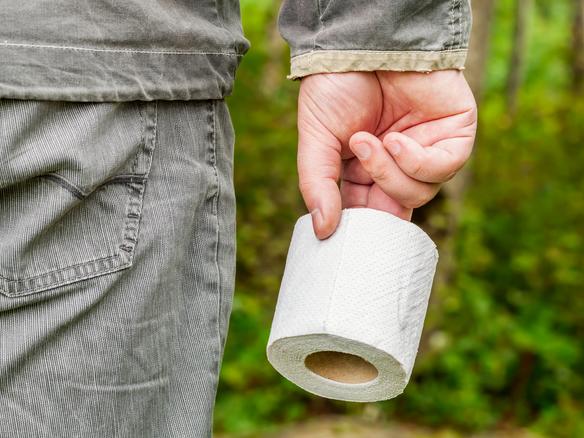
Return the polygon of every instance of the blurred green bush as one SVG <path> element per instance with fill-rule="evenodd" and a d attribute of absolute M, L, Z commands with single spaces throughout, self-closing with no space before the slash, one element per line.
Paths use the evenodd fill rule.
<path fill-rule="evenodd" d="M 573 88 L 571 44 L 574 2 L 536 2 L 530 14 L 524 77 L 519 93 L 517 111 L 510 115 L 505 99 L 514 12 L 513 2 L 498 2 L 492 21 L 491 43 L 480 110 L 479 134 L 455 246 L 456 268 L 454 279 L 434 289 L 420 352 L 410 384 L 402 397 L 375 405 L 381 416 L 431 425 L 449 425 L 465 430 L 482 430 L 506 424 L 521 424 L 554 437 L 584 437 L 584 97 Z M 242 5 L 244 28 L 253 46 L 240 67 L 234 95 L 228 99 L 237 135 L 235 178 L 238 201 L 238 266 L 236 292 L 215 415 L 216 430 L 249 434 L 278 424 L 327 413 L 361 414 L 365 406 L 331 401 L 308 395 L 276 374 L 265 358 L 265 347 L 292 227 L 296 218 L 305 211 L 298 192 L 295 164 L 296 131 L 295 120 L 297 84 L 286 80 L 288 52 L 275 27 L 278 2 L 267 0 L 243 0 Z"/>

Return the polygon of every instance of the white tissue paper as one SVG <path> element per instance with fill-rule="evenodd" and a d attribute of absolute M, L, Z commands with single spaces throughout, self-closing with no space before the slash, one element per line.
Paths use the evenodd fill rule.
<path fill-rule="evenodd" d="M 295 225 L 267 348 L 268 360 L 279 373 L 303 389 L 321 396 L 340 400 L 366 402 L 390 399 L 402 393 L 411 375 L 420 339 L 438 256 L 435 244 L 419 227 L 385 212 L 366 208 L 343 209 L 339 227 L 331 237 L 320 242 L 314 234 L 310 215 L 301 216 Z"/>

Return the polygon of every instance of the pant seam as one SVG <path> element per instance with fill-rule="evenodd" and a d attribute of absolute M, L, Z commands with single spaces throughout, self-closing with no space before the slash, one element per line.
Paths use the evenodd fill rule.
<path fill-rule="evenodd" d="M 219 352 L 222 350 L 221 327 L 222 293 L 222 284 L 221 269 L 219 261 L 219 251 L 221 234 L 220 231 L 219 205 L 221 192 L 220 191 L 220 184 L 217 163 L 217 131 L 216 120 L 217 116 L 216 111 L 216 104 L 214 100 L 212 103 L 213 113 L 213 139 L 214 161 L 213 160 L 216 186 L 216 192 L 214 206 L 215 210 L 216 230 L 215 255 L 215 261 L 217 273 L 217 317 L 217 333 Z M 218 361 L 219 367 L 220 365 L 220 361 Z"/>
<path fill-rule="evenodd" d="M 209 152 L 210 154 L 210 163 L 213 169 L 214 181 L 214 190 L 212 202 L 212 214 L 215 218 L 215 236 L 214 261 L 216 272 L 216 281 L 217 287 L 215 293 L 215 303 L 216 307 L 213 316 L 216 320 L 213 322 L 216 340 L 215 346 L 216 350 L 212 353 L 216 359 L 215 368 L 217 382 L 218 382 L 221 363 L 221 329 L 220 325 L 221 307 L 221 274 L 219 262 L 219 241 L 220 237 L 219 208 L 220 185 L 217 164 L 217 146 L 216 123 L 216 109 L 214 100 L 209 100 L 209 108 L 210 142 Z M 213 413 L 211 410 L 209 422 L 209 436 L 212 436 Z M 215 385 L 215 390 L 214 398 L 217 394 L 217 385 Z"/>

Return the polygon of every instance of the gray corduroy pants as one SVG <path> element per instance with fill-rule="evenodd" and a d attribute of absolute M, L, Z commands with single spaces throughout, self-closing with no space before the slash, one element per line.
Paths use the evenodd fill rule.
<path fill-rule="evenodd" d="M 225 101 L 90 103 L 0 100 L 0 437 L 20 438 L 49 437 L 208 437 L 211 433 L 212 412 L 233 291 L 235 255 L 235 203 L 232 179 L 233 131 Z"/>

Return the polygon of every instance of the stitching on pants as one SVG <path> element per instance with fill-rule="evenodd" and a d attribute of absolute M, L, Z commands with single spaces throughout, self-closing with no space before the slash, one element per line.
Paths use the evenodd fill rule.
<path fill-rule="evenodd" d="M 217 166 L 217 111 L 215 101 L 211 100 L 210 103 L 211 130 L 211 138 L 212 164 L 214 172 L 216 188 L 213 205 L 214 210 L 216 231 L 214 258 L 216 268 L 217 280 L 217 288 L 216 292 L 217 300 L 217 307 L 215 315 L 216 321 L 215 327 L 217 336 L 217 341 L 218 355 L 222 350 L 221 325 L 222 297 L 222 292 L 221 271 L 219 261 L 219 249 L 220 231 L 219 208 L 220 184 Z M 217 361 L 217 376 L 220 371 L 220 361 Z"/>
<path fill-rule="evenodd" d="M 31 277 L 20 279 L 14 279 L 3 276 L 0 273 L 0 277 L 8 282 L 13 283 L 23 283 L 31 280 L 35 280 L 39 278 L 44 277 L 57 272 L 64 271 L 72 269 L 89 264 L 96 263 L 101 261 L 105 261 L 112 260 L 119 257 L 119 254 L 114 254 L 116 255 L 107 256 L 86 261 L 63 268 L 50 271 Z M 78 277 L 73 277 L 72 280 L 76 281 Z M 0 291 L 4 291 L 4 289 L 0 288 Z M 94 275 L 93 274 L 86 274 L 88 275 Z"/>
<path fill-rule="evenodd" d="M 115 183 L 120 182 L 127 184 L 129 197 L 126 206 L 126 216 L 123 226 L 123 238 L 122 243 L 119 247 L 122 252 L 107 256 L 84 261 L 76 264 L 45 272 L 36 276 L 19 279 L 13 279 L 0 275 L 0 279 L 5 282 L 5 287 L 0 286 L 0 293 L 10 297 L 21 297 L 63 286 L 80 281 L 120 270 L 131 266 L 138 235 L 141 218 L 141 213 L 146 182 L 150 169 L 156 140 L 157 122 L 157 101 L 152 109 L 152 103 L 147 103 L 146 109 L 151 113 L 151 123 L 147 126 L 142 118 L 141 121 L 143 125 L 141 148 L 136 155 L 145 155 L 147 173 L 143 175 L 118 175 L 109 179 L 99 186 L 104 185 L 109 182 Z M 146 140 L 146 130 L 149 134 Z"/>
<path fill-rule="evenodd" d="M 217 133 L 216 118 L 217 118 L 215 101 L 212 102 L 213 114 L 213 139 L 214 161 L 214 168 L 216 183 L 215 209 L 216 223 L 216 235 L 215 258 L 215 262 L 217 270 L 218 298 L 217 324 L 219 341 L 221 344 L 221 332 L 220 321 L 222 301 L 221 278 L 221 274 L 219 260 L 219 246 L 220 232 L 219 209 L 220 185 L 217 164 Z"/>
<path fill-rule="evenodd" d="M 128 262 L 130 266 L 133 260 L 134 250 L 137 243 L 143 203 L 143 197 L 145 190 L 146 182 L 150 171 L 153 152 L 155 146 L 157 131 L 158 102 L 154 100 L 153 109 L 151 104 L 147 104 L 146 109 L 150 116 L 144 125 L 142 141 L 143 149 L 142 153 L 145 155 L 146 161 L 145 165 L 147 170 L 144 176 L 144 180 L 142 184 L 133 182 L 128 183 L 127 187 L 130 198 L 126 208 L 126 221 L 124 225 L 124 234 L 123 241 L 119 248 L 127 254 Z M 137 154 L 133 172 L 137 163 L 139 154 Z"/>

